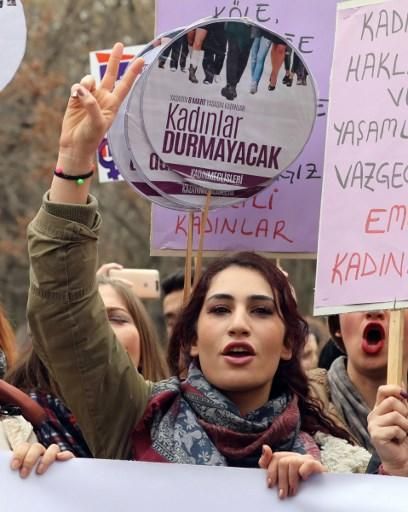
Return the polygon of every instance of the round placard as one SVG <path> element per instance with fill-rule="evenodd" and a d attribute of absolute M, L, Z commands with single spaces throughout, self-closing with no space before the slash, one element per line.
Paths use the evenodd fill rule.
<path fill-rule="evenodd" d="M 252 21 L 241 19 L 208 19 L 191 26 L 176 37 L 161 50 L 147 70 L 142 85 L 141 107 L 145 134 L 154 151 L 167 166 L 197 185 L 227 191 L 263 186 L 285 169 L 297 158 L 310 136 L 316 116 L 316 94 L 314 83 L 300 54 L 287 40 Z M 163 54 L 186 44 L 192 47 L 184 71 L 175 65 L 162 66 Z M 136 148 L 132 149 L 133 141 L 129 139 L 131 154 L 138 152 Z M 127 108 L 132 109 L 132 97 Z M 285 71 L 285 58 L 289 65 Z"/>
<path fill-rule="evenodd" d="M 125 121 L 125 135 L 133 164 L 133 168 L 125 167 L 121 170 L 121 174 L 130 183 L 137 172 L 139 176 L 144 175 L 146 183 L 162 195 L 167 201 L 173 204 L 175 209 L 199 210 L 205 207 L 208 189 L 186 181 L 184 177 L 173 171 L 162 161 L 154 151 L 146 137 L 141 116 L 141 96 L 143 80 L 148 68 L 155 59 L 158 52 L 157 48 L 148 52 L 144 55 L 145 67 L 142 75 L 134 85 L 127 103 Z M 244 199 L 259 192 L 262 187 L 257 187 L 253 189 L 243 189 L 238 191 L 228 190 L 218 190 L 212 191 L 210 209 L 237 204 Z M 166 61 L 162 61 L 164 66 L 170 63 Z M 113 129 L 118 125 L 122 121 L 118 121 Z"/>
<path fill-rule="evenodd" d="M 20 0 L 13 0 L 9 1 L 5 0 L 0 2 L 0 91 L 11 81 L 20 65 L 25 53 L 27 32 L 24 12 L 22 4 Z"/>

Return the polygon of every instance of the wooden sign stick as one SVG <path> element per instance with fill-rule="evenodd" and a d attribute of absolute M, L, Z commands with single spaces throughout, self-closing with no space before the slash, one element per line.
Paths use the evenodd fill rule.
<path fill-rule="evenodd" d="M 200 230 L 200 234 L 197 255 L 195 261 L 195 268 L 193 288 L 196 286 L 201 276 L 202 270 L 202 262 L 204 245 L 205 231 L 209 210 L 211 198 L 211 190 L 208 190 L 205 205 L 201 215 Z"/>
<path fill-rule="evenodd" d="M 398 309 L 400 310 L 391 310 L 390 315 L 388 345 L 388 356 L 387 379 L 387 384 L 391 384 L 401 386 L 402 382 L 406 387 L 407 373 L 407 369 L 404 364 L 404 346 L 405 342 L 404 337 L 404 310 Z"/>
<path fill-rule="evenodd" d="M 190 212 L 189 217 L 186 254 L 185 265 L 184 292 L 183 295 L 183 305 L 187 304 L 191 293 L 191 288 L 192 266 L 192 258 L 193 236 L 193 226 L 194 216 L 193 212 Z"/>

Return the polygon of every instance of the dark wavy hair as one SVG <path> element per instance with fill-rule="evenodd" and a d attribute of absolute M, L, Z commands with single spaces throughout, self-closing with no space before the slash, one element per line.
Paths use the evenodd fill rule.
<path fill-rule="evenodd" d="M 240 252 L 218 259 L 210 264 L 199 280 L 187 304 L 180 314 L 169 341 L 168 352 L 168 361 L 172 374 L 180 376 L 191 363 L 190 348 L 197 338 L 196 328 L 199 315 L 212 280 L 215 275 L 229 267 L 234 266 L 250 269 L 260 273 L 270 285 L 277 308 L 277 313 L 285 325 L 285 346 L 291 348 L 292 356 L 290 360 L 281 360 L 274 378 L 271 393 L 271 397 L 277 396 L 285 391 L 297 396 L 301 417 L 302 429 L 312 435 L 318 431 L 325 432 L 349 440 L 350 436 L 346 431 L 336 426 L 323 412 L 318 402 L 312 399 L 309 395 L 308 379 L 301 366 L 301 356 L 308 331 L 308 325 L 298 312 L 297 304 L 290 285 L 284 273 L 271 261 L 255 253 L 249 252 Z M 250 283 L 242 283 L 243 286 L 250 286 Z"/>
<path fill-rule="evenodd" d="M 5 312 L 0 304 L 0 350 L 2 350 L 4 354 L 6 363 L 6 368 L 10 368 L 14 365 L 17 355 L 15 336 L 13 329 L 10 323 L 7 318 Z"/>

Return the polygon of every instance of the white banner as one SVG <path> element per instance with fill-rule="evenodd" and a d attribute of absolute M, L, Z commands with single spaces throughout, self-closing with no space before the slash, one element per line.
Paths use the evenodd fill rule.
<path fill-rule="evenodd" d="M 276 489 L 267 489 L 264 470 L 257 469 L 232 468 L 88 459 L 74 459 L 67 462 L 57 463 L 43 476 L 32 475 L 24 481 L 17 474 L 9 469 L 10 453 L 0 452 L 0 477 L 1 487 L 0 508 L 1 512 L 43 512 L 47 511 L 70 512 L 113 512 L 155 511 L 178 512 L 191 509 L 195 512 L 215 512 L 229 510 L 236 512 L 247 512 L 251 510 L 272 512 L 406 512 L 408 504 L 408 479 L 375 475 L 327 474 L 312 477 L 309 481 L 302 483 L 297 496 L 282 501 L 278 499 Z"/>

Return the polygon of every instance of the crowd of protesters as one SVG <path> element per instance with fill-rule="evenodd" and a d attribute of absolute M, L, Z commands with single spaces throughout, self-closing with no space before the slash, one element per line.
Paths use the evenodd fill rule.
<path fill-rule="evenodd" d="M 300 314 L 294 293 L 286 275 L 270 260 L 249 252 L 228 255 L 209 264 L 184 304 L 181 279 L 165 292 L 168 341 L 159 338 L 151 318 L 126 282 L 96 274 L 98 234 L 101 222 L 96 198 L 89 193 L 93 155 L 144 62 L 139 59 L 132 63 L 121 81 L 115 82 L 123 46 L 116 44 L 103 79 L 98 87 L 89 75 L 73 86 L 62 126 L 57 172 L 38 212 L 28 229 L 31 276 L 28 304 L 29 346 L 19 354 L 6 313 L 0 310 L 0 446 L 14 450 L 11 466 L 25 478 L 33 468 L 41 474 L 56 460 L 84 457 L 258 468 L 269 487 L 276 487 L 281 499 L 296 494 L 300 481 L 322 471 L 371 473 L 408 476 L 408 395 L 404 387 L 386 385 L 389 311 L 347 313 L 329 317 L 330 336 L 338 351 L 336 359 L 325 363 L 327 369 L 316 368 L 319 352 L 328 336 Z M 408 345 L 408 321 L 405 317 L 405 340 Z"/>

